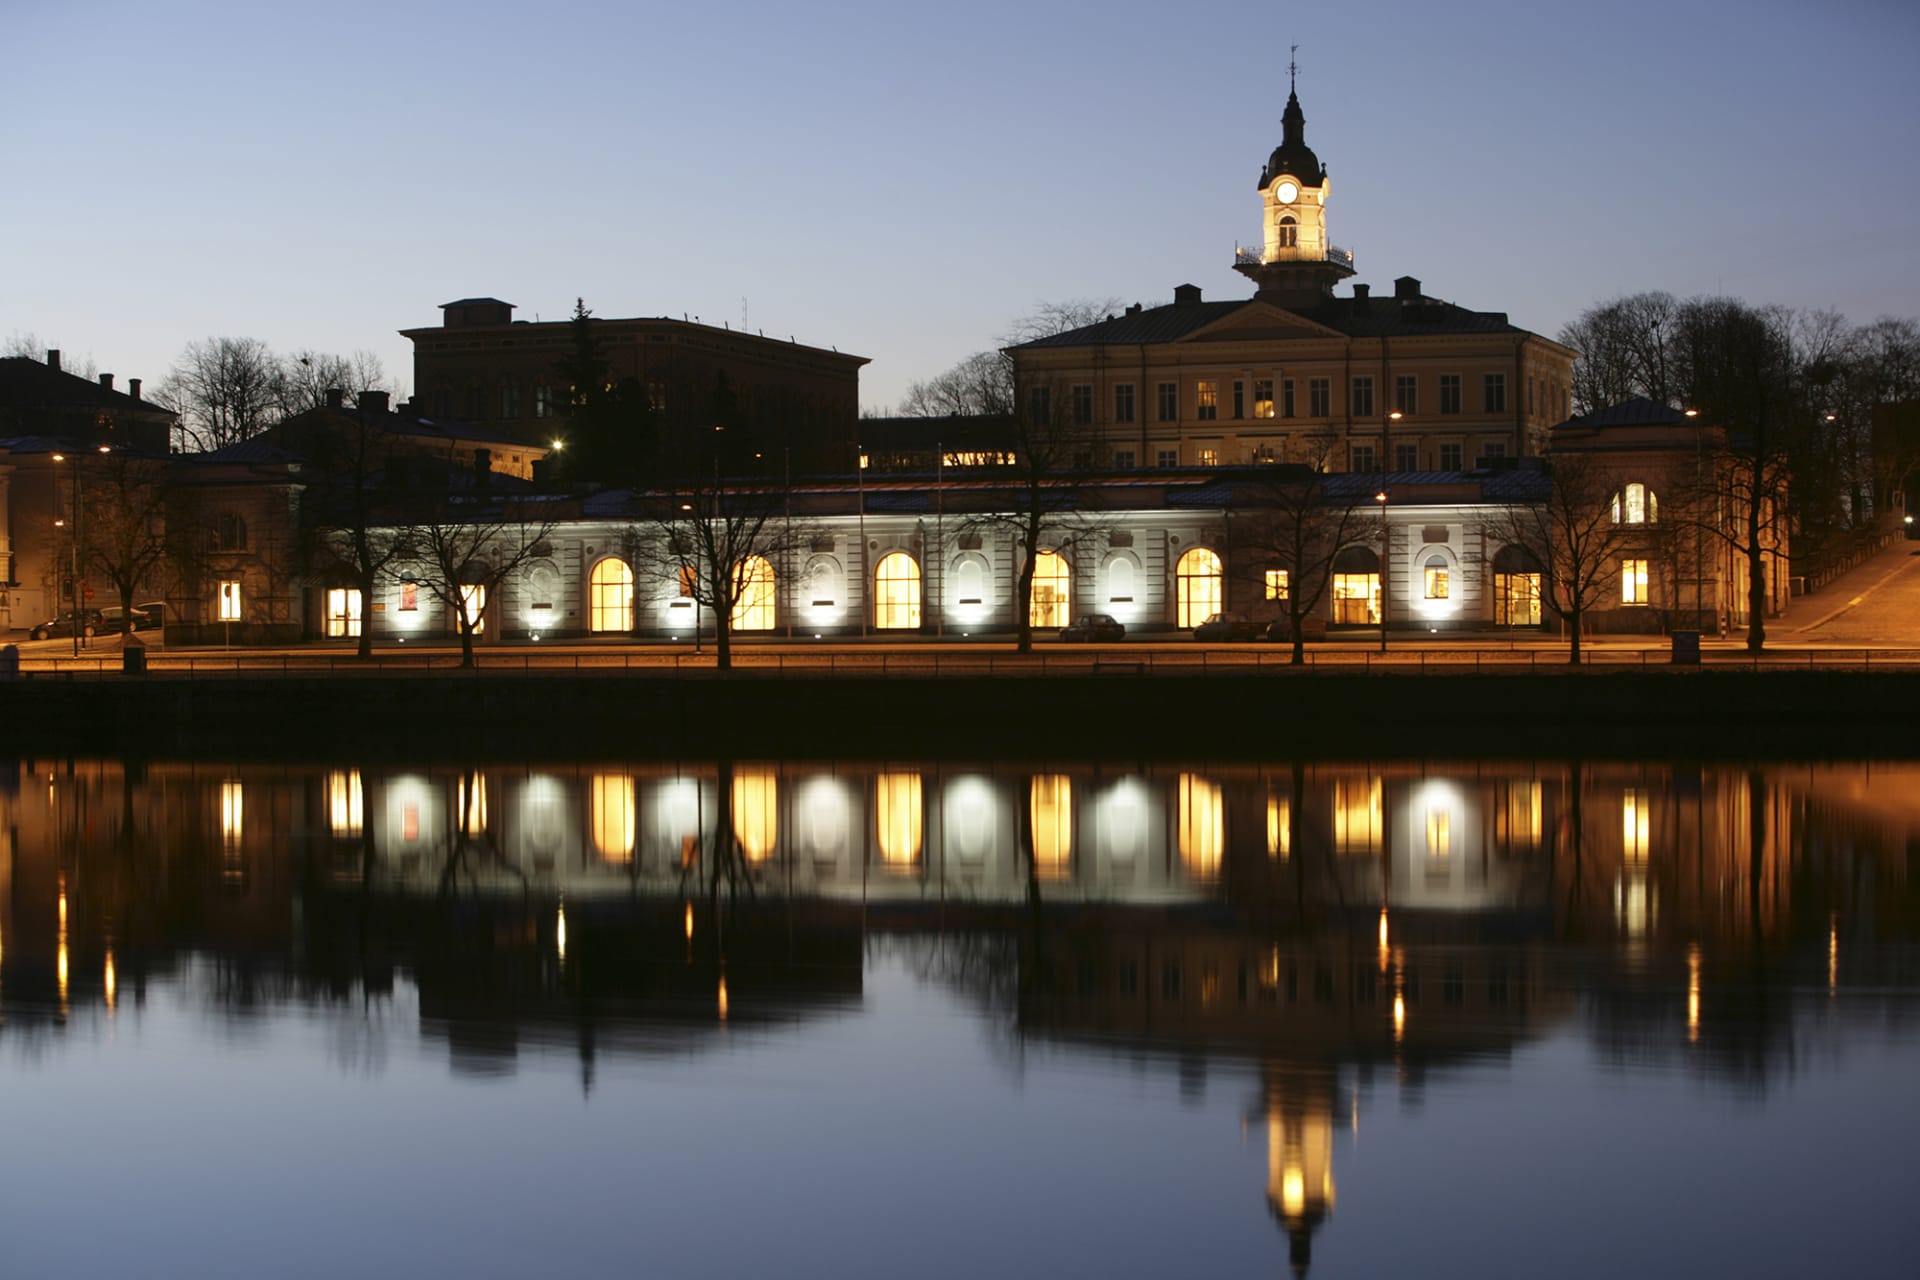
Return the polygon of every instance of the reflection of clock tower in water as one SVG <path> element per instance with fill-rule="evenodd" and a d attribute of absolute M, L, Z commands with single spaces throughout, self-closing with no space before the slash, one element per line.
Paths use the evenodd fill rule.
<path fill-rule="evenodd" d="M 1292 88 L 1283 116 L 1283 141 L 1272 153 L 1261 175 L 1264 240 L 1257 262 L 1250 251 L 1242 250 L 1235 269 L 1257 282 L 1259 298 L 1293 309 L 1307 309 L 1332 296 L 1334 284 L 1354 274 L 1351 253 L 1332 247 L 1326 235 L 1325 207 L 1330 185 L 1325 168 L 1304 139 L 1304 114 Z"/>

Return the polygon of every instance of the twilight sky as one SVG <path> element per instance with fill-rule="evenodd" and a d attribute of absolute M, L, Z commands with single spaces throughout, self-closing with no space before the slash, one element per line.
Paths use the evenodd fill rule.
<path fill-rule="evenodd" d="M 7 0 L 0 181 L 0 339 L 27 333 L 116 375 L 157 381 L 191 338 L 257 336 L 279 349 L 373 350 L 410 390 L 412 349 L 396 330 L 439 323 L 438 305 L 471 294 L 505 298 L 523 319 L 563 319 L 578 295 L 600 316 L 685 314 L 869 356 L 861 400 L 875 408 L 993 339 L 1037 301 L 1097 297 L 1160 304 L 1188 280 L 1216 299 L 1252 293 L 1230 267 L 1234 242 L 1259 240 L 1258 170 L 1280 138 L 1289 44 L 1297 43 L 1307 137 L 1332 177 L 1328 228 L 1377 291 L 1410 273 L 1431 293 L 1551 335 L 1593 301 L 1645 288 L 1838 310 L 1854 320 L 1920 315 L 1919 8 L 1912 0 L 1621 0 L 1595 5 L 1407 0 L 1288 6 L 1232 0 L 759 3 L 755 0 L 264 4 L 254 0 Z"/>

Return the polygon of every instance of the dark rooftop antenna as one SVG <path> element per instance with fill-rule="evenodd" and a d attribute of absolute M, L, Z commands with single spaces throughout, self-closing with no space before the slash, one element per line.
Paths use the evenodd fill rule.
<path fill-rule="evenodd" d="M 1290 45 L 1289 75 L 1290 79 L 1290 93 L 1295 92 L 1297 87 L 1297 56 L 1298 44 Z"/>

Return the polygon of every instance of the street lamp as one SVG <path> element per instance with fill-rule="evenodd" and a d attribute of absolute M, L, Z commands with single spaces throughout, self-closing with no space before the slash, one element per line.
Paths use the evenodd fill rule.
<path fill-rule="evenodd" d="M 81 548 L 82 531 L 81 516 L 82 499 L 80 457 L 74 456 L 73 461 L 73 481 L 70 487 L 72 510 L 70 595 L 72 604 L 71 625 L 73 657 L 79 656 L 83 626 L 81 572 L 82 553 Z M 52 462 L 59 463 L 70 461 L 65 453 L 56 452 L 51 455 Z M 102 444 L 97 447 L 102 455 L 110 453 L 110 445 Z"/>
<path fill-rule="evenodd" d="M 1389 539 L 1387 515 L 1389 494 L 1384 486 L 1375 495 L 1381 514 L 1381 555 L 1379 581 L 1379 597 L 1380 651 L 1385 654 L 1387 647 Z"/>

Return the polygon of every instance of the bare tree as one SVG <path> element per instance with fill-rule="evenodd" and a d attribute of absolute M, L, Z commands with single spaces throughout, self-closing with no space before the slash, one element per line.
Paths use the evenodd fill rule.
<path fill-rule="evenodd" d="M 379 509 L 391 477 L 387 469 L 392 457 L 388 436 L 363 412 L 354 412 L 351 426 L 327 437 L 327 459 L 310 481 L 305 498 L 314 535 L 311 549 L 322 574 L 342 573 L 352 581 L 364 604 L 373 600 L 378 586 L 394 567 L 418 556 L 416 542 L 409 527 L 392 527 L 381 520 Z M 369 619 L 362 617 L 356 656 L 371 658 L 373 637 Z"/>
<path fill-rule="evenodd" d="M 484 625 L 487 609 L 495 607 L 505 585 L 530 563 L 551 553 L 547 541 L 557 521 L 550 501 L 539 499 L 491 499 L 446 496 L 420 518 L 392 534 L 408 543 L 419 571 L 413 580 L 433 597 L 454 620 L 461 643 L 463 668 L 475 666 L 474 639 Z M 395 562 L 386 571 L 392 576 L 404 576 L 402 566 Z"/>
<path fill-rule="evenodd" d="M 1511 504 L 1488 520 L 1492 535 L 1531 554 L 1544 567 L 1548 580 L 1541 596 L 1551 610 L 1568 624 L 1570 664 L 1580 664 L 1585 615 L 1609 598 L 1609 592 L 1618 589 L 1621 558 L 1638 549 L 1643 526 L 1616 520 L 1612 500 L 1618 487 L 1616 479 L 1594 455 L 1558 452 L 1548 459 L 1546 497 L 1541 504 Z"/>
<path fill-rule="evenodd" d="M 362 391 L 391 388 L 381 359 L 371 351 L 359 350 L 350 355 L 331 354 L 304 349 L 288 355 L 281 363 L 279 416 L 288 417 L 312 409 L 325 407 L 329 390 L 342 390 L 346 405 L 355 405 Z"/>
<path fill-rule="evenodd" d="M 1363 510 L 1372 507 L 1361 485 L 1329 486 L 1327 470 L 1336 441 L 1330 436 L 1312 440 L 1302 461 L 1263 466 L 1236 496 L 1236 509 L 1245 514 L 1236 527 L 1239 542 L 1268 568 L 1284 573 L 1280 607 L 1290 624 L 1293 665 L 1304 664 L 1305 623 L 1314 616 L 1331 583 L 1336 555 L 1359 534 Z"/>
<path fill-rule="evenodd" d="M 267 344 L 258 339 L 229 337 L 190 342 L 151 398 L 181 414 L 179 429 L 184 451 L 210 451 L 252 437 L 277 420 L 285 401 L 284 369 Z"/>
<path fill-rule="evenodd" d="M 139 592 L 153 589 L 167 566 L 172 546 L 168 538 L 175 506 L 170 467 L 164 459 L 150 458 L 122 450 L 84 457 L 88 470 L 84 494 L 83 559 L 88 568 L 97 572 L 113 587 L 122 610 L 122 632 L 132 630 L 132 610 Z"/>
<path fill-rule="evenodd" d="M 933 379 L 911 384 L 901 406 L 901 416 L 916 417 L 977 416 L 1007 415 L 1013 412 L 1014 386 L 1012 362 L 1002 351 L 981 351 L 968 357 Z"/>

